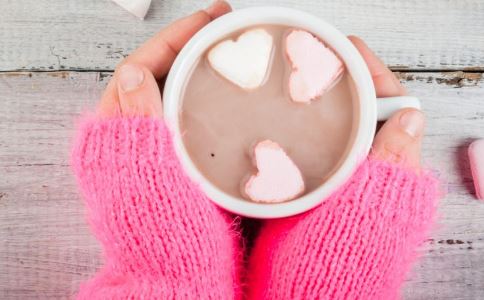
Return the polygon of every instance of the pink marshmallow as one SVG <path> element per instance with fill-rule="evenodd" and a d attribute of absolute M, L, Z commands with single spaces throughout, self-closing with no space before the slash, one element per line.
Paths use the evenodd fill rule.
<path fill-rule="evenodd" d="M 477 198 L 484 200 L 484 139 L 480 139 L 473 142 L 469 147 L 468 152 L 471 169 L 475 187 L 476 193 Z"/>
<path fill-rule="evenodd" d="M 324 44 L 308 32 L 300 30 L 294 30 L 286 37 L 286 53 L 292 65 L 293 70 L 289 79 L 289 89 L 290 95 L 293 101 L 298 102 L 308 103 L 328 90 L 333 86 L 344 70 L 344 66 L 342 62 L 331 49 L 327 48 Z"/>
<path fill-rule="evenodd" d="M 286 201 L 293 199 L 304 191 L 305 187 L 301 172 L 295 164 L 278 144 L 269 140 L 265 140 L 257 144 L 254 150 L 255 162 L 259 172 L 256 175 L 252 175 L 245 185 L 245 193 L 252 201 L 259 202 L 276 203 Z"/>

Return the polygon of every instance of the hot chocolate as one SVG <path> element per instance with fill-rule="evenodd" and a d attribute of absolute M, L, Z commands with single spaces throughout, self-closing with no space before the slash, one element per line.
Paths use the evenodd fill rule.
<path fill-rule="evenodd" d="M 347 71 L 341 74 L 339 80 L 328 90 L 308 103 L 298 103 L 291 99 L 288 84 L 292 68 L 285 47 L 285 40 L 294 28 L 275 25 L 261 25 L 256 29 L 263 29 L 272 36 L 273 47 L 266 75 L 262 83 L 256 88 L 244 89 L 223 77 L 208 62 L 208 52 L 198 61 L 185 85 L 180 119 L 184 145 L 193 162 L 204 176 L 222 191 L 241 198 L 247 198 L 241 189 L 245 178 L 256 171 L 252 155 L 254 145 L 263 140 L 270 140 L 281 146 L 300 170 L 305 183 L 305 193 L 311 192 L 327 180 L 343 160 L 352 143 L 357 123 L 357 101 L 352 80 Z M 223 38 L 236 40 L 245 30 Z"/>

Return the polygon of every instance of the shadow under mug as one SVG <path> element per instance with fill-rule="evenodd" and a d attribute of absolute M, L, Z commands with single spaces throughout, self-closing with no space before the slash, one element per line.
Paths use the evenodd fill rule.
<path fill-rule="evenodd" d="M 358 165 L 368 154 L 374 138 L 377 121 L 387 119 L 397 110 L 408 107 L 421 108 L 418 98 L 407 96 L 377 99 L 372 79 L 367 66 L 360 54 L 347 37 L 334 27 L 321 19 L 310 14 L 297 10 L 280 7 L 254 7 L 239 10 L 229 13 L 213 21 L 197 33 L 185 46 L 178 55 L 166 80 L 163 97 L 165 121 L 172 132 L 175 151 L 185 172 L 201 189 L 212 201 L 222 208 L 239 215 L 257 218 L 275 218 L 291 216 L 307 211 L 321 203 L 349 179 Z M 215 186 L 203 176 L 191 159 L 186 150 L 181 136 L 179 119 L 184 87 L 196 64 L 207 49 L 224 37 L 232 33 L 248 27 L 267 24 L 280 25 L 302 29 L 312 33 L 331 47 L 345 63 L 346 68 L 353 80 L 359 103 L 357 113 L 358 121 L 352 146 L 340 166 L 331 177 L 315 190 L 291 201 L 281 203 L 269 204 L 252 202 L 227 194 Z"/>

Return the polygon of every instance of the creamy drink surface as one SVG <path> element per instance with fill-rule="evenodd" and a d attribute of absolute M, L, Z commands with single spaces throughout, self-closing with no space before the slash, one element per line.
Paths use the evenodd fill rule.
<path fill-rule="evenodd" d="M 273 55 L 264 85 L 252 90 L 245 90 L 228 81 L 211 68 L 207 60 L 207 52 L 198 61 L 186 83 L 183 95 L 180 119 L 184 144 L 193 162 L 207 179 L 224 192 L 242 198 L 241 183 L 248 176 L 256 172 L 251 151 L 257 142 L 268 139 L 278 143 L 301 170 L 306 186 L 306 194 L 324 183 L 339 166 L 351 146 L 356 128 L 358 103 L 351 78 L 346 70 L 341 78 L 330 90 L 308 104 L 296 103 L 291 100 L 288 91 L 288 80 L 291 70 L 291 66 L 284 49 L 284 39 L 292 28 L 275 25 L 262 25 L 256 27 L 266 29 L 274 38 Z M 224 38 L 235 39 L 244 31 L 240 31 Z"/>

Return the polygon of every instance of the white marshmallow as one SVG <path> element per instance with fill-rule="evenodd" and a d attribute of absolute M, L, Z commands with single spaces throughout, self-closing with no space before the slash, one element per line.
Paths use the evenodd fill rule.
<path fill-rule="evenodd" d="M 143 20 L 147 13 L 149 9 L 151 2 L 151 0 L 111 0 L 132 14 L 139 18 Z"/>
<path fill-rule="evenodd" d="M 262 29 L 256 29 L 247 31 L 240 35 L 236 41 L 230 40 L 224 40 L 212 48 L 208 54 L 208 60 L 210 64 L 219 74 L 240 87 L 246 89 L 253 89 L 258 87 L 264 82 L 271 58 L 273 45 L 273 38 L 268 32 Z"/>

